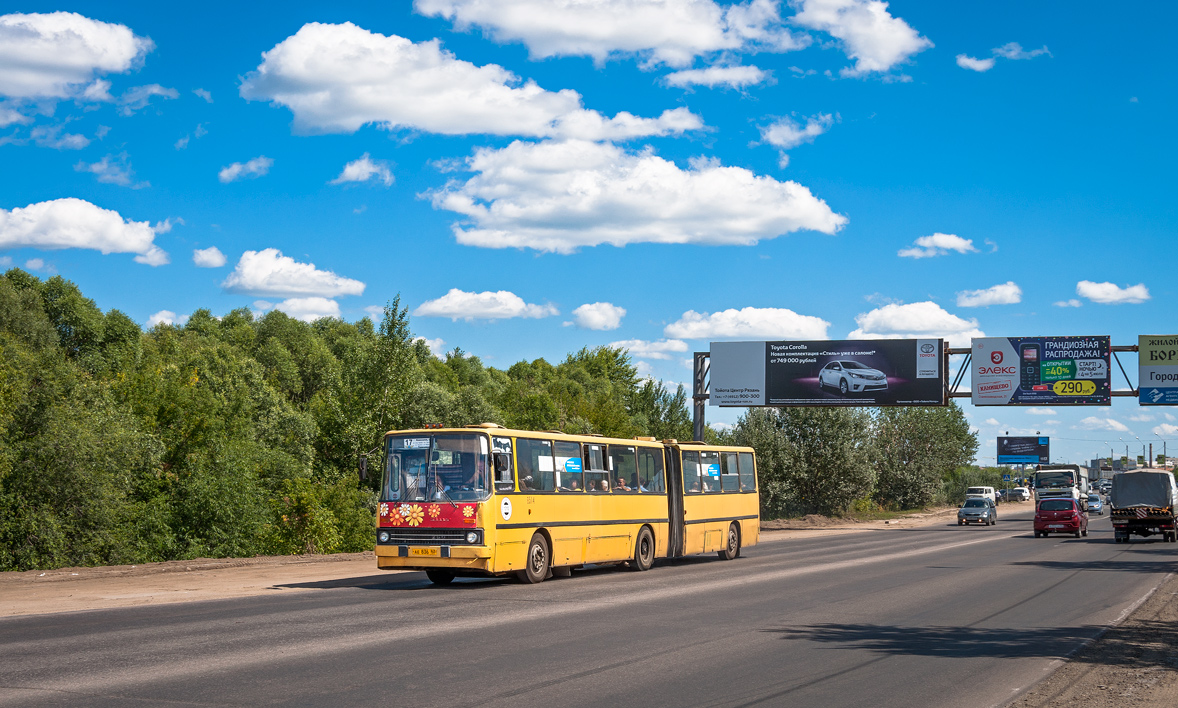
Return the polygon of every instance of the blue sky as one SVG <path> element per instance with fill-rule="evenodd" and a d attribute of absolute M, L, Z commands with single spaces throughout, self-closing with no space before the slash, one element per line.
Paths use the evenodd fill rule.
<path fill-rule="evenodd" d="M 414 3 L 203 3 L 196 9 L 152 3 L 25 3 L 0 19 L 0 261 L 71 279 L 104 309 L 118 308 L 145 325 L 179 321 L 200 306 L 221 314 L 238 307 L 358 319 L 399 294 L 412 313 L 412 329 L 440 352 L 458 346 L 501 368 L 521 359 L 558 359 L 580 347 L 626 342 L 644 374 L 670 382 L 690 381 L 689 357 L 715 340 L 938 336 L 965 347 L 971 336 L 1110 335 L 1116 346 L 1174 330 L 1175 199 L 1174 83 L 1165 52 L 1178 8 L 1156 3 L 1147 17 L 1092 4 L 830 0 L 715 2 L 420 0 Z M 1167 408 L 1140 408 L 1134 399 L 1116 399 L 1110 408 L 963 408 L 980 433 L 984 463 L 1000 432 L 1051 434 L 1054 458 L 1076 460 L 1166 439 L 1178 445 L 1178 418 Z M 740 410 L 708 408 L 710 421 L 731 423 Z M 1136 355 L 1121 355 L 1135 385 Z"/>

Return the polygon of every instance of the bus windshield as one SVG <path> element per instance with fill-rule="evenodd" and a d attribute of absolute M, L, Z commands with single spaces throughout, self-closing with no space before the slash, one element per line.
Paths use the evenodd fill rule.
<path fill-rule="evenodd" d="M 1039 472 L 1035 474 L 1035 486 L 1038 488 L 1049 488 L 1070 487 L 1074 486 L 1075 482 L 1074 473 L 1067 471 L 1052 471 L 1050 472 Z"/>
<path fill-rule="evenodd" d="M 488 470 L 489 445 L 486 436 L 475 434 L 417 434 L 392 436 L 386 438 L 385 465 L 381 499 L 387 501 L 474 501 L 486 499 L 491 491 Z"/>

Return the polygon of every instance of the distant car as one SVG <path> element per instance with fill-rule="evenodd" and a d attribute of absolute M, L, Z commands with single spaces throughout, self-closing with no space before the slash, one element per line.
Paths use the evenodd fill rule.
<path fill-rule="evenodd" d="M 999 489 L 996 493 L 996 502 L 1006 502 L 1012 500 L 1011 495 L 1013 490 L 1009 489 Z"/>
<path fill-rule="evenodd" d="M 997 511 L 995 503 L 991 500 L 986 498 L 969 498 L 959 509 L 957 517 L 959 526 L 974 523 L 978 523 L 986 525 L 994 525 L 997 521 Z"/>
<path fill-rule="evenodd" d="M 976 487 L 969 487 L 966 491 L 966 499 L 977 498 L 984 498 L 996 503 L 997 499 L 997 496 L 994 488 L 986 486 L 978 486 Z"/>
<path fill-rule="evenodd" d="M 849 360 L 835 360 L 826 364 L 819 372 L 819 388 L 835 388 L 844 396 L 854 393 L 886 390 L 888 386 L 887 377 L 883 372 L 866 366 L 858 362 Z"/>
<path fill-rule="evenodd" d="M 1039 502 L 1035 515 L 1033 525 L 1035 538 L 1045 537 L 1052 533 L 1070 533 L 1076 537 L 1087 536 L 1088 517 L 1081 506 L 1076 500 L 1069 498 L 1048 498 Z"/>
<path fill-rule="evenodd" d="M 1098 515 L 1103 515 L 1103 504 L 1099 494 L 1088 494 L 1088 510 L 1090 514 L 1094 513 Z"/>
<path fill-rule="evenodd" d="M 1032 497 L 1030 490 L 1025 487 L 1018 487 L 1011 490 L 1013 500 L 1018 501 L 1029 501 Z"/>

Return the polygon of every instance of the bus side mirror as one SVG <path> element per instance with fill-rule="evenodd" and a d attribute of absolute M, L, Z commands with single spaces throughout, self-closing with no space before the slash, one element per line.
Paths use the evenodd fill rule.
<path fill-rule="evenodd" d="M 510 463 L 509 456 L 505 453 L 494 453 L 494 466 L 497 473 L 502 473 L 508 471 L 510 467 Z"/>
<path fill-rule="evenodd" d="M 366 455 L 360 457 L 359 461 L 359 465 L 358 472 L 360 481 L 365 481 L 367 477 L 368 460 Z"/>

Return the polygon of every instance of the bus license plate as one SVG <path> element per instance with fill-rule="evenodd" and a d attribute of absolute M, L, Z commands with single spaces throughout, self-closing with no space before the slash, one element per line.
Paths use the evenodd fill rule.
<path fill-rule="evenodd" d="M 440 556 L 440 549 L 436 548 L 410 548 L 409 552 L 411 556 L 427 556 L 436 557 Z"/>

